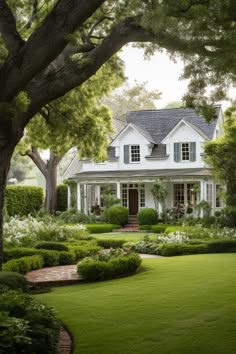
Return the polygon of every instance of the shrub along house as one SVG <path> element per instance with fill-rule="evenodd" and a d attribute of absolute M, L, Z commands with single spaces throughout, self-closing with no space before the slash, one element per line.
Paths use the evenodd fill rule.
<path fill-rule="evenodd" d="M 70 179 L 77 183 L 77 209 L 88 214 L 95 205 L 103 206 L 102 195 L 104 190 L 108 185 L 112 188 L 114 195 L 121 200 L 122 205 L 128 208 L 130 215 L 136 215 L 141 208 L 156 208 L 151 190 L 156 180 L 160 179 L 166 182 L 168 193 L 166 200 L 166 207 L 170 209 L 181 207 L 185 212 L 189 206 L 193 207 L 202 200 L 207 201 L 213 212 L 222 208 L 222 202 L 219 194 L 220 186 L 211 176 L 211 169 L 203 159 L 203 147 L 208 141 L 216 138 L 223 133 L 223 115 L 220 107 L 216 107 L 216 119 L 208 123 L 192 109 L 169 109 L 134 111 L 128 113 L 123 121 L 116 121 L 116 133 L 108 148 L 108 156 L 107 161 L 96 163 L 90 160 L 79 160 L 76 156 L 71 162 L 64 174 L 64 178 Z M 71 192 L 69 188 L 68 198 L 69 208 L 71 205 Z M 159 213 L 162 207 L 159 205 Z"/>

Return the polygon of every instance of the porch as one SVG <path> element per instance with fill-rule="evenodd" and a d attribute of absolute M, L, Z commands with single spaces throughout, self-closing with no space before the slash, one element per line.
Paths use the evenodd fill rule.
<path fill-rule="evenodd" d="M 84 180 L 81 178 L 77 180 L 77 199 L 76 203 L 77 209 L 86 214 L 90 214 L 99 210 L 103 210 L 104 206 L 103 194 L 106 188 L 109 186 L 113 196 L 121 200 L 121 204 L 129 209 L 129 215 L 136 215 L 143 208 L 156 208 L 160 216 L 164 205 L 160 203 L 156 203 L 152 193 L 152 189 L 158 176 L 152 176 L 148 178 L 134 176 L 133 170 L 128 178 L 115 178 L 112 175 L 111 178 L 96 178 L 89 176 Z M 175 211 L 183 214 L 196 215 L 195 207 L 199 202 L 203 200 L 207 201 L 211 208 L 212 216 L 216 210 L 220 210 L 223 206 L 223 204 L 219 194 L 220 188 L 219 184 L 214 181 L 210 176 L 192 176 L 177 175 L 173 176 L 173 171 L 171 176 L 161 176 L 161 180 L 166 183 L 168 192 L 165 203 L 165 209 Z M 71 207 L 71 192 L 69 189 L 68 198 L 68 206 Z M 203 210 L 200 215 L 203 216 Z"/>

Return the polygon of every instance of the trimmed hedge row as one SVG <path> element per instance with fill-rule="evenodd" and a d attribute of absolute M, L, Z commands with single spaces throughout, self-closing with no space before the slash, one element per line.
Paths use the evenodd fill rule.
<path fill-rule="evenodd" d="M 108 261 L 100 261 L 92 258 L 88 258 L 80 262 L 77 266 L 77 270 L 84 280 L 92 281 L 110 279 L 117 276 L 134 273 L 137 270 L 141 263 L 141 259 L 139 255 L 135 254 L 130 254 L 132 255 L 118 257 L 116 258 L 112 258 Z"/>
<path fill-rule="evenodd" d="M 27 280 L 24 276 L 20 274 L 15 272 L 1 271 L 0 274 L 0 290 L 20 290 L 24 292 L 26 292 L 28 289 L 28 284 Z"/>
<path fill-rule="evenodd" d="M 88 245 L 83 245 L 79 246 L 75 246 L 71 247 L 71 251 L 72 249 L 76 256 L 76 260 L 79 260 L 86 257 L 92 256 L 98 253 L 101 249 L 101 247 L 94 245 L 86 246 Z"/>
<path fill-rule="evenodd" d="M 38 255 L 33 255 L 35 256 L 22 257 L 17 259 L 13 259 L 9 261 L 3 265 L 3 271 L 8 272 L 16 272 L 21 274 L 25 274 L 30 271 L 33 270 L 42 268 L 44 264 L 44 260 L 42 256 Z"/>
<path fill-rule="evenodd" d="M 107 239 L 97 239 L 97 244 L 102 247 L 106 249 L 112 248 L 116 249 L 117 248 L 122 248 L 123 244 L 127 242 L 126 240 Z"/>
<path fill-rule="evenodd" d="M 37 211 L 42 207 L 44 199 L 43 190 L 41 187 L 31 186 L 7 186 L 5 193 L 7 211 L 8 215 L 12 216 L 17 215 L 27 215 L 36 211 Z"/>
<path fill-rule="evenodd" d="M 168 224 L 158 224 L 154 225 L 141 225 L 139 226 L 139 230 L 150 231 L 154 233 L 164 233 L 165 231 L 169 226 Z"/>
<path fill-rule="evenodd" d="M 37 249 L 43 249 L 52 250 L 63 251 L 67 251 L 70 249 L 67 246 L 62 243 L 56 242 L 40 242 L 42 243 L 38 243 L 35 247 Z"/>
<path fill-rule="evenodd" d="M 89 232 L 89 233 L 93 234 L 106 233 L 111 232 L 115 229 L 119 229 L 120 227 L 120 225 L 114 224 L 87 224 L 86 227 Z"/>
<path fill-rule="evenodd" d="M 159 253 L 163 256 L 169 256 L 188 255 L 193 254 L 216 253 L 232 253 L 236 252 L 236 240 L 218 240 L 214 241 L 208 241 L 200 244 L 196 243 L 174 244 L 161 244 L 159 249 Z"/>

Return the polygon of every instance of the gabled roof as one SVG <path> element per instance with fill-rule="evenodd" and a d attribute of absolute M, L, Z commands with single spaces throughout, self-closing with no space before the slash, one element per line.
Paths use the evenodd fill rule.
<path fill-rule="evenodd" d="M 135 124 L 129 123 L 124 126 L 124 127 L 116 136 L 111 142 L 111 146 L 118 138 L 119 137 L 123 134 L 129 129 L 127 128 L 131 128 L 133 129 L 143 136 L 147 141 L 155 143 L 152 138 L 152 137 L 146 130 L 141 128 L 137 125 Z"/>
<path fill-rule="evenodd" d="M 190 124 L 194 128 L 195 126 L 197 131 L 205 135 L 208 139 L 212 139 L 216 126 L 218 116 L 221 108 L 218 105 L 216 108 L 216 119 L 211 121 L 210 123 L 206 122 L 205 118 L 198 114 L 195 110 L 188 108 L 160 109 L 154 110 L 150 110 L 132 111 L 126 114 L 126 120 L 128 124 L 132 124 L 148 134 L 151 140 L 148 140 L 156 143 L 154 144 L 159 144 L 180 121 L 183 120 Z"/>

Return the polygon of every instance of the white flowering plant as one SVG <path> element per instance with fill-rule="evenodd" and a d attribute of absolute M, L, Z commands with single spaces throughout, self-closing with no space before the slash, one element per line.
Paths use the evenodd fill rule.
<path fill-rule="evenodd" d="M 31 216 L 23 219 L 17 216 L 10 218 L 8 222 L 5 222 L 3 227 L 4 237 L 5 246 L 11 246 L 15 247 L 19 246 L 30 247 L 34 245 L 39 241 L 69 241 L 74 240 L 87 235 L 87 231 L 85 226 L 81 224 L 70 226 L 61 226 L 53 222 L 49 222 L 39 221 Z"/>
<path fill-rule="evenodd" d="M 167 235 L 162 235 L 158 236 L 158 241 L 161 243 L 166 243 L 181 244 L 189 242 L 190 238 L 188 236 L 185 232 L 177 231 L 175 232 L 170 233 Z"/>

